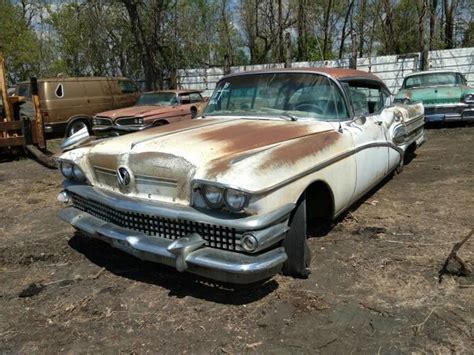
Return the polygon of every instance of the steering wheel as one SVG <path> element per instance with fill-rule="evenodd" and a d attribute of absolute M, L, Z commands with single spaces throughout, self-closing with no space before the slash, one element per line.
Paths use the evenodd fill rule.
<path fill-rule="evenodd" d="M 324 113 L 323 109 L 319 106 L 315 104 L 306 103 L 302 103 L 295 106 L 295 110 L 302 111 L 313 112 L 318 114 L 322 114 Z"/>

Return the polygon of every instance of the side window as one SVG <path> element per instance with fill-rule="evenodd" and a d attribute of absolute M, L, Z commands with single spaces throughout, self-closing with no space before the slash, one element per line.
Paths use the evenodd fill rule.
<path fill-rule="evenodd" d="M 62 83 L 59 83 L 56 88 L 55 91 L 55 93 L 56 97 L 61 98 L 65 97 L 64 96 L 64 87 Z"/>
<path fill-rule="evenodd" d="M 135 84 L 131 81 L 127 80 L 120 80 L 119 83 L 119 85 L 121 92 L 125 94 L 130 93 L 134 93 L 138 92 L 138 89 Z"/>
<path fill-rule="evenodd" d="M 353 108 L 355 116 L 362 116 L 371 115 L 379 112 L 386 106 L 390 105 L 390 98 L 389 94 L 380 87 L 372 85 L 361 83 L 349 83 L 349 95 Z"/>
<path fill-rule="evenodd" d="M 191 103 L 199 102 L 203 101 L 202 97 L 200 93 L 192 93 L 188 96 L 190 96 L 190 99 Z"/>
<path fill-rule="evenodd" d="M 186 104 L 190 104 L 191 102 L 190 95 L 186 94 L 182 94 L 178 97 L 180 98 L 180 103 L 184 105 Z"/>

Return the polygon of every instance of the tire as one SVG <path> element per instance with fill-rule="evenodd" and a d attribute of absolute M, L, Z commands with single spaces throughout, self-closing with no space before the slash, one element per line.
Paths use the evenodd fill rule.
<path fill-rule="evenodd" d="M 285 275 L 300 278 L 307 278 L 310 272 L 311 253 L 307 241 L 306 207 L 306 198 L 304 194 L 299 202 L 290 219 L 289 226 L 289 230 L 283 242 L 283 246 L 288 257 L 287 260 L 283 266 L 282 273 Z"/>
<path fill-rule="evenodd" d="M 194 119 L 197 115 L 198 111 L 196 107 L 191 107 L 191 118 Z"/>
<path fill-rule="evenodd" d="M 89 130 L 88 124 L 83 120 L 79 119 L 72 122 L 68 125 L 66 133 L 66 137 L 70 137 L 73 134 L 77 132 L 81 129 L 85 127 Z"/>

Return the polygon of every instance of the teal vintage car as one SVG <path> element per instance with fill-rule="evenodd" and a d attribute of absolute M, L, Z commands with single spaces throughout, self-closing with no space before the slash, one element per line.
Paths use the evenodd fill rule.
<path fill-rule="evenodd" d="M 474 121 L 474 88 L 467 85 L 467 80 L 461 73 L 454 71 L 424 71 L 410 74 L 405 77 L 401 88 L 395 98 L 395 102 L 410 103 L 420 101 L 424 104 L 425 110 L 425 122 L 432 122 L 459 121 Z"/>

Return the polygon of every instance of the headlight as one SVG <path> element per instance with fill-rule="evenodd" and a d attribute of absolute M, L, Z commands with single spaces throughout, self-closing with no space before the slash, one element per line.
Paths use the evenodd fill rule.
<path fill-rule="evenodd" d="M 75 164 L 72 168 L 72 174 L 73 178 L 79 182 L 84 182 L 86 179 L 86 177 L 82 170 L 76 165 Z"/>
<path fill-rule="evenodd" d="M 406 130 L 405 126 L 399 126 L 394 130 L 393 135 L 393 142 L 396 144 L 401 144 L 405 143 L 407 133 Z"/>
<path fill-rule="evenodd" d="M 231 189 L 227 189 L 225 190 L 224 199 L 225 203 L 228 208 L 234 211 L 241 211 L 245 206 L 247 200 L 247 196 L 242 192 L 237 190 Z"/>
<path fill-rule="evenodd" d="M 73 176 L 73 164 L 68 162 L 63 161 L 63 162 L 60 163 L 60 170 L 64 177 L 68 178 L 66 179 L 71 179 Z"/>
<path fill-rule="evenodd" d="M 134 120 L 134 124 L 143 124 L 144 122 L 143 118 L 135 118 Z"/>
<path fill-rule="evenodd" d="M 474 103 L 474 94 L 466 94 L 464 97 L 464 102 L 473 103 Z"/>
<path fill-rule="evenodd" d="M 206 185 L 201 188 L 201 192 L 204 199 L 207 205 L 212 208 L 217 208 L 221 207 L 223 200 L 223 189 L 219 187 L 210 185 Z"/>
<path fill-rule="evenodd" d="M 99 125 L 99 122 L 97 118 L 96 117 L 95 115 L 92 120 L 94 126 L 95 125 Z"/>

